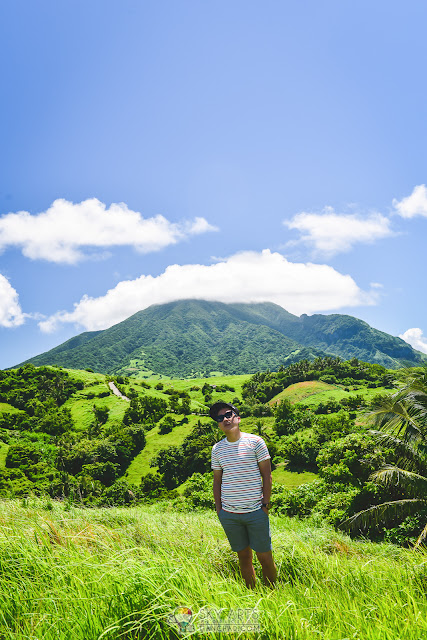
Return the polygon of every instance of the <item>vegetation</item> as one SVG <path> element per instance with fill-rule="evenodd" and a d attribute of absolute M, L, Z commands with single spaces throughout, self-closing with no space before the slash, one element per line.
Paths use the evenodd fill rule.
<path fill-rule="evenodd" d="M 382 398 L 376 404 L 370 420 L 380 429 L 373 432 L 376 441 L 391 448 L 397 457 L 397 465 L 387 464 L 371 475 L 372 481 L 387 490 L 387 500 L 357 513 L 342 524 L 353 529 L 366 530 L 379 522 L 385 523 L 390 527 L 406 517 L 401 525 L 402 530 L 406 529 L 406 534 L 420 526 L 420 533 L 416 543 L 418 547 L 427 537 L 427 396 L 427 368 L 421 371 L 405 371 L 406 382 L 403 388 L 391 396 Z"/>
<path fill-rule="evenodd" d="M 217 427 L 205 428 L 200 422 L 197 426 L 185 439 L 182 445 L 170 447 L 166 449 L 162 449 L 152 461 L 151 466 L 156 466 L 162 476 L 165 486 L 170 489 L 175 488 L 182 483 L 194 473 L 207 473 L 210 469 L 211 453 L 212 447 L 219 439 L 223 437 L 218 431 Z"/>
<path fill-rule="evenodd" d="M 214 512 L 198 511 L 183 513 L 161 510 L 158 504 L 136 508 L 84 509 L 56 502 L 26 499 L 0 503 L 0 559 L 2 570 L 0 577 L 0 634 L 2 638 L 42 638 L 46 640 L 115 640 L 122 638 L 165 640 L 180 637 L 168 619 L 180 605 L 192 609 L 194 626 L 200 625 L 204 614 L 222 609 L 222 616 L 243 609 L 255 610 L 261 627 L 261 638 L 300 640 L 341 640 L 345 638 L 418 640 L 427 634 L 426 557 L 423 551 L 414 552 L 391 545 L 355 541 L 325 525 L 315 526 L 307 521 L 271 516 L 272 538 L 279 575 L 276 589 L 270 590 L 262 585 L 257 562 L 258 585 L 254 591 L 247 590 L 240 576 L 236 555 L 231 552 L 223 531 Z M 257 634 L 236 631 L 235 635 L 248 640 Z M 218 634 L 202 632 L 194 637 L 213 638 Z"/>
<path fill-rule="evenodd" d="M 7 446 L 4 465 L 0 472 L 0 494 L 4 496 L 25 496 L 33 493 L 39 495 L 48 494 L 53 497 L 74 498 L 85 504 L 102 504 L 116 501 L 125 502 L 129 491 L 125 484 L 118 481 L 134 456 L 145 445 L 145 428 L 141 421 L 133 421 L 126 412 L 121 421 L 109 420 L 109 407 L 92 404 L 90 423 L 79 428 L 75 425 L 70 407 L 64 406 L 74 394 L 80 399 L 84 393 L 86 401 L 109 396 L 104 383 L 100 391 L 87 392 L 83 380 L 77 380 L 64 371 L 44 367 L 36 368 L 30 364 L 16 370 L 0 372 L 0 392 L 2 401 L 14 407 L 16 411 L 0 413 L 0 437 Z M 157 398 L 145 405 L 151 408 L 150 418 L 159 402 Z M 97 382 L 89 388 L 97 389 Z"/>
<path fill-rule="evenodd" d="M 341 640 L 345 638 L 417 640 L 427 632 L 426 562 L 427 480 L 427 368 L 393 372 L 378 364 L 324 357 L 246 376 L 172 380 L 140 380 L 117 374 L 114 379 L 130 403 L 111 395 L 103 374 L 29 365 L 0 373 L 0 564 L 0 638 L 54 638 L 94 640 L 125 638 L 177 638 L 177 630 L 167 620 L 178 606 L 188 606 L 193 612 L 195 625 L 207 609 L 229 611 L 256 607 L 264 638 L 282 638 L 284 631 L 293 640 Z M 210 448 L 223 435 L 206 414 L 207 404 L 220 399 L 231 401 L 242 409 L 244 430 L 261 435 L 266 441 L 273 460 L 272 533 L 280 580 L 272 592 L 259 583 L 254 591 L 247 591 L 213 508 Z M 354 538 L 342 531 L 343 522 Z"/>
<path fill-rule="evenodd" d="M 419 424 L 424 415 L 413 408 L 422 396 L 409 385 L 420 384 L 423 374 L 412 371 L 412 378 L 404 383 L 405 373 L 394 374 L 380 365 L 327 357 L 292 364 L 275 372 L 266 371 L 249 376 L 221 377 L 206 379 L 147 381 L 115 375 L 114 381 L 130 403 L 111 395 L 105 376 L 87 371 L 72 371 L 27 365 L 16 370 L 2 372 L 0 380 L 0 494 L 4 497 L 44 495 L 83 505 L 122 505 L 167 500 L 178 510 L 208 508 L 212 501 L 210 459 L 212 445 L 223 435 L 206 414 L 209 403 L 224 399 L 240 407 L 245 430 L 265 437 L 272 458 L 274 479 L 274 510 L 277 514 L 321 519 L 337 527 L 345 520 L 354 525 L 352 531 L 376 539 L 384 538 L 402 544 L 413 544 L 425 525 L 427 510 L 419 509 L 415 514 L 396 507 L 391 518 L 386 517 L 397 505 L 424 507 L 423 496 L 414 493 L 424 489 L 424 424 Z M 374 434 L 369 429 L 366 414 L 375 410 L 379 421 L 391 412 L 390 407 L 404 409 L 418 429 L 419 443 L 407 427 Z M 382 504 L 396 502 L 387 512 Z M 412 457 L 402 461 L 410 446 Z"/>

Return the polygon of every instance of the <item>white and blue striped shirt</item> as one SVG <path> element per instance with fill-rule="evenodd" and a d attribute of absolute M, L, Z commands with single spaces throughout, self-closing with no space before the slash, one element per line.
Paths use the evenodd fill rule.
<path fill-rule="evenodd" d="M 257 463 L 270 458 L 267 447 L 263 439 L 259 436 L 242 432 L 239 440 L 235 442 L 229 442 L 226 437 L 214 445 L 212 451 L 212 469 L 223 471 L 221 487 L 221 500 L 222 508 L 226 511 L 237 513 L 245 513 L 257 510 L 261 507 L 263 495 L 262 490 L 262 478 Z"/>

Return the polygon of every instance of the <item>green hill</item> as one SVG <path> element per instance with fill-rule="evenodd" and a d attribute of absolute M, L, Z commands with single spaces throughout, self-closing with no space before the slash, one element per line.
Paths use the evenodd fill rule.
<path fill-rule="evenodd" d="M 313 408 L 320 404 L 332 400 L 339 401 L 344 398 L 348 399 L 362 394 L 364 398 L 368 401 L 379 394 L 390 393 L 395 389 L 387 389 L 383 387 L 378 387 L 369 389 L 364 386 L 354 389 L 345 391 L 343 386 L 331 384 L 319 381 L 306 381 L 293 384 L 288 387 L 271 399 L 268 404 L 274 408 L 281 400 L 288 399 L 292 404 L 301 403 L 306 407 Z"/>
<path fill-rule="evenodd" d="M 245 304 L 228 304 L 195 300 L 184 300 L 161 305 L 154 305 L 103 331 L 86 332 L 28 361 L 36 365 L 55 365 L 78 369 L 92 368 L 96 371 L 112 374 L 136 375 L 154 373 L 176 377 L 209 376 L 215 372 L 230 375 L 254 372 L 267 369 L 274 370 L 298 361 L 328 354 L 339 356 L 345 359 L 354 358 L 392 368 L 417 365 L 427 360 L 427 356 L 416 351 L 403 340 L 372 328 L 365 322 L 351 316 L 335 314 L 331 315 L 294 316 L 279 306 L 271 303 Z"/>

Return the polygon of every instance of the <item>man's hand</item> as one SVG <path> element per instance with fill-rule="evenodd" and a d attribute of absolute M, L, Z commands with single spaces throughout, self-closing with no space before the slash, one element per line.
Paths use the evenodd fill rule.
<path fill-rule="evenodd" d="M 269 505 L 271 493 L 272 484 L 271 465 L 270 458 L 257 463 L 258 465 L 262 479 L 262 503 Z M 263 511 L 268 515 L 269 511 L 268 507 L 262 507 Z"/>

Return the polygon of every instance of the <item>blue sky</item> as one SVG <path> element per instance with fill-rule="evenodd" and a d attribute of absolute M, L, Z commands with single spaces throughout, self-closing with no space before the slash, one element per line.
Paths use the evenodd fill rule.
<path fill-rule="evenodd" d="M 427 148 L 425 67 L 427 7 L 426 2 L 310 0 L 304 2 L 235 0 L 230 2 L 106 0 L 18 1 L 3 4 L 0 25 L 0 56 L 2 63 L 0 210 L 0 369 L 44 351 L 85 330 L 103 329 L 154 303 L 189 297 L 243 302 L 270 300 L 295 313 L 350 313 L 393 335 L 400 335 L 427 353 L 427 333 L 424 258 L 427 228 Z"/>

